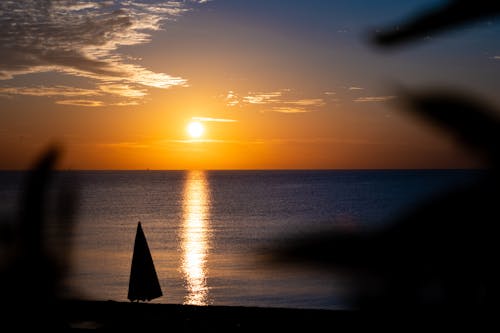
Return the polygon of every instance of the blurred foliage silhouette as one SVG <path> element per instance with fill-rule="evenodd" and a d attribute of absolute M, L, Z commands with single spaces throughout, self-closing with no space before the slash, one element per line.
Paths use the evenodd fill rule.
<path fill-rule="evenodd" d="M 489 0 L 450 0 L 440 7 L 427 10 L 404 23 L 389 31 L 384 31 L 379 33 L 374 36 L 374 42 L 383 47 L 400 46 L 404 43 L 410 43 L 433 35 L 434 34 L 459 28 L 460 26 L 473 23 L 490 18 L 500 14 L 500 2 Z"/>
<path fill-rule="evenodd" d="M 8 302 L 4 308 L 3 328 L 18 331 L 49 328 L 53 331 L 63 330 L 67 328 L 57 310 L 63 291 L 63 281 L 70 264 L 70 247 L 69 238 L 73 225 L 73 219 L 77 206 L 77 194 L 74 184 L 69 183 L 59 189 L 56 206 L 56 216 L 49 220 L 48 208 L 49 191 L 54 175 L 53 169 L 61 153 L 60 147 L 52 146 L 44 152 L 27 175 L 20 199 L 18 217 L 11 223 L 2 223 L 2 242 L 0 246 L 4 254 L 0 263 L 0 292 L 3 298 Z"/>
<path fill-rule="evenodd" d="M 272 257 L 272 262 L 288 263 L 330 270 L 333 274 L 347 274 L 357 285 L 352 307 L 370 313 L 390 309 L 389 314 L 405 312 L 406 318 L 425 320 L 429 318 L 414 310 L 437 310 L 444 315 L 450 311 L 454 312 L 453 323 L 459 324 L 472 315 L 481 314 L 483 320 L 487 319 L 491 322 L 495 316 L 490 316 L 498 295 L 499 276 L 497 269 L 498 240 L 496 223 L 500 218 L 497 201 L 500 175 L 499 169 L 500 129 L 499 111 L 488 105 L 479 98 L 451 89 L 427 88 L 417 92 L 399 91 L 400 107 L 436 126 L 456 139 L 459 144 L 478 156 L 484 163 L 484 168 L 474 183 L 454 188 L 444 194 L 431 198 L 388 222 L 386 227 L 370 232 L 347 230 L 324 231 L 317 234 L 295 237 L 277 246 Z M 462 25 L 500 14 L 500 1 L 474 1 L 456 0 L 436 9 L 430 9 L 391 32 L 377 34 L 374 38 L 376 45 L 383 48 L 399 46 L 430 34 L 443 32 Z M 440 316 L 441 322 L 451 318 Z"/>
<path fill-rule="evenodd" d="M 480 156 L 485 162 L 486 167 L 477 181 L 425 202 L 403 215 L 395 218 L 386 228 L 370 233 L 347 231 L 324 232 L 296 239 L 277 248 L 273 257 L 275 261 L 309 264 L 327 267 L 333 272 L 350 272 L 360 284 L 354 307 L 369 310 L 390 309 L 394 310 L 431 309 L 460 311 L 479 310 L 487 314 L 497 299 L 499 277 L 497 270 L 498 241 L 496 224 L 500 219 L 497 203 L 500 176 L 499 169 L 500 125 L 496 110 L 478 99 L 459 92 L 448 90 L 425 90 L 417 93 L 400 92 L 405 108 L 455 136 L 461 144 Z M 18 220 L 13 223 L 1 223 L 0 237 L 2 252 L 0 266 L 0 292 L 6 303 L 3 328 L 19 330 L 50 328 L 52 332 L 67 328 L 57 312 L 64 277 L 69 264 L 70 244 L 53 244 L 48 236 L 47 209 L 48 191 L 53 175 L 53 169 L 60 155 L 60 148 L 50 147 L 35 164 L 28 176 L 20 203 Z M 375 41 L 380 47 L 395 46 L 500 13 L 499 1 L 475 0 L 454 0 L 435 10 L 431 9 L 403 25 L 395 31 L 375 35 Z M 65 239 L 72 230 L 77 201 L 75 186 L 61 188 L 54 232 L 58 235 L 57 239 Z"/>

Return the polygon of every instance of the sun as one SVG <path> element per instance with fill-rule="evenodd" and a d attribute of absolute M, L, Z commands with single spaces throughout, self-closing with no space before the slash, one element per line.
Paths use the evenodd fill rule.
<path fill-rule="evenodd" d="M 204 127 L 201 123 L 197 121 L 193 121 L 188 124 L 187 129 L 188 134 L 193 138 L 197 138 L 201 137 L 204 132 Z"/>

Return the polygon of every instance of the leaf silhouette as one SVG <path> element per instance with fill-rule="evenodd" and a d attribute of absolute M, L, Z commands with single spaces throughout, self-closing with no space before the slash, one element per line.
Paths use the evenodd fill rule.
<path fill-rule="evenodd" d="M 428 322 L 429 313 L 415 312 L 411 310 L 438 309 L 441 323 L 447 322 L 443 315 L 450 310 L 464 315 L 462 320 L 474 318 L 480 312 L 482 322 L 492 322 L 493 318 L 490 311 L 498 297 L 498 281 L 500 277 L 496 268 L 498 245 L 496 223 L 500 218 L 496 200 L 500 179 L 499 163 L 500 129 L 499 111 L 467 93 L 443 89 L 429 89 L 419 91 L 400 90 L 398 94 L 403 109 L 414 114 L 455 137 L 460 145 L 482 158 L 485 163 L 485 169 L 477 172 L 477 177 L 470 183 L 454 188 L 443 194 L 429 198 L 406 212 L 389 220 L 383 228 L 370 231 L 342 230 L 324 230 L 318 233 L 293 237 L 277 245 L 271 256 L 271 262 L 288 263 L 329 270 L 335 274 L 347 274 L 356 282 L 357 288 L 353 306 L 358 309 L 374 311 L 389 309 L 393 312 L 407 311 L 406 316 Z M 399 46 L 430 34 L 452 29 L 468 23 L 500 14 L 500 2 L 482 0 L 476 1 L 454 0 L 439 8 L 424 12 L 400 26 L 397 30 L 375 35 L 375 43 L 381 47 Z"/>
<path fill-rule="evenodd" d="M 440 33 L 454 29 L 466 24 L 470 24 L 483 19 L 488 19 L 500 14 L 500 2 L 488 0 L 452 0 L 441 6 L 425 11 L 403 23 L 397 28 L 387 32 L 380 32 L 374 36 L 374 41 L 380 46 L 388 47 L 395 46 L 414 41 L 420 38 L 426 37 L 436 33 Z"/>

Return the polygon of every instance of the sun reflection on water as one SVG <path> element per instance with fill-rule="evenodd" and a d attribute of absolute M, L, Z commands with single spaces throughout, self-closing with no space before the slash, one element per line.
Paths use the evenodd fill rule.
<path fill-rule="evenodd" d="M 182 243 L 182 261 L 181 265 L 186 287 L 188 293 L 184 300 L 184 304 L 199 305 L 208 305 L 208 288 L 206 280 L 206 258 L 209 250 L 208 223 L 209 205 L 208 186 L 205 173 L 202 171 L 190 171 L 187 176 L 184 188 L 183 206 Z"/>

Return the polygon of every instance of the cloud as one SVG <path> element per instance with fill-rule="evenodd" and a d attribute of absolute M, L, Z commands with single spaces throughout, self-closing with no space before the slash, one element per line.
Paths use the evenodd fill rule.
<path fill-rule="evenodd" d="M 315 98 L 317 99 L 306 99 L 294 100 L 286 102 L 286 103 L 290 105 L 303 106 L 321 106 L 325 105 L 325 102 L 322 100 L 324 99 Z"/>
<path fill-rule="evenodd" d="M 228 106 L 233 107 L 238 105 L 239 103 L 238 97 L 233 91 L 229 91 L 226 96 L 225 98 L 227 105 Z"/>
<path fill-rule="evenodd" d="M 102 101 L 94 100 L 58 100 L 60 101 L 56 101 L 56 104 L 67 105 L 77 106 L 92 107 L 97 107 L 104 106 L 104 104 Z"/>
<path fill-rule="evenodd" d="M 144 89 L 137 88 L 127 84 L 103 84 L 98 86 L 101 91 L 110 94 L 118 95 L 120 96 L 134 98 L 139 98 L 144 97 L 148 92 Z"/>
<path fill-rule="evenodd" d="M 263 140 L 247 140 L 249 141 L 241 140 L 231 140 L 209 139 L 172 139 L 170 140 L 161 140 L 156 143 L 160 145 L 165 144 L 176 143 L 174 144 L 181 143 L 185 144 L 202 143 L 227 144 L 253 145 L 261 145 L 265 143 L 265 141 Z"/>
<path fill-rule="evenodd" d="M 51 87 L 39 86 L 37 87 L 0 87 L 0 94 L 11 95 L 41 96 L 48 97 L 59 96 L 72 97 L 91 96 L 95 96 L 100 94 L 96 90 L 78 88 L 66 86 L 57 86 Z"/>
<path fill-rule="evenodd" d="M 237 120 L 221 118 L 200 117 L 199 117 L 193 117 L 192 120 L 204 122 L 225 122 L 223 123 L 237 122 Z"/>
<path fill-rule="evenodd" d="M 135 100 L 129 100 L 131 101 L 127 101 L 117 102 L 110 105 L 119 106 L 130 106 L 137 105 L 141 104 L 137 101 Z"/>
<path fill-rule="evenodd" d="M 283 95 L 283 92 L 279 91 L 275 91 L 277 92 L 261 93 L 254 93 L 250 92 L 248 96 L 243 97 L 244 102 L 251 104 L 265 104 L 279 102 L 279 98 Z"/>
<path fill-rule="evenodd" d="M 326 104 L 322 98 L 297 98 L 296 93 L 289 89 L 283 89 L 278 91 L 264 92 L 249 92 L 241 97 L 233 91 L 229 92 L 226 97 L 226 105 L 231 107 L 247 105 L 253 105 L 262 106 L 261 111 L 269 112 L 292 113 L 302 113 L 314 111 Z"/>
<path fill-rule="evenodd" d="M 122 106 L 127 105 L 138 105 L 140 98 L 146 96 L 147 92 L 146 90 L 126 84 L 101 84 L 93 89 L 88 89 L 59 85 L 48 87 L 44 86 L 24 87 L 0 87 L 0 96 L 5 96 L 10 97 L 18 95 L 26 96 L 49 97 L 53 98 L 64 97 L 78 97 L 83 98 L 92 97 L 93 100 L 84 101 L 83 99 L 78 99 L 75 104 L 73 100 L 60 100 L 56 101 L 57 104 L 68 105 L 89 106 L 93 107 L 97 106 L 114 105 Z M 100 101 L 96 103 L 95 97 L 106 97 L 108 102 Z M 113 102 L 109 99 L 118 99 L 118 101 Z"/>
<path fill-rule="evenodd" d="M 500 60 L 500 55 L 496 55 L 498 56 L 493 56 L 492 59 L 496 60 Z"/>
<path fill-rule="evenodd" d="M 384 141 L 380 141 L 360 139 L 350 138 L 324 137 L 311 138 L 288 139 L 277 139 L 267 140 L 266 143 L 287 145 L 292 144 L 337 144 L 360 145 L 406 145 L 406 143 L 402 142 Z"/>
<path fill-rule="evenodd" d="M 302 113 L 309 112 L 309 111 L 303 108 L 291 107 L 283 106 L 281 107 L 272 107 L 270 110 L 270 111 L 282 113 L 287 113 L 291 114 L 296 113 Z"/>
<path fill-rule="evenodd" d="M 396 98 L 396 96 L 370 96 L 368 97 L 360 97 L 353 100 L 353 101 L 357 103 L 376 102 L 384 102 Z"/>
<path fill-rule="evenodd" d="M 165 21 L 174 19 L 190 9 L 192 5 L 206 1 L 142 1 L 136 0 L 120 1 L 60 0 L 2 0 L 0 4 L 0 53 L 2 57 L 0 64 L 0 80 L 8 80 L 19 75 L 43 72 L 56 72 L 93 79 L 99 83 L 129 85 L 131 90 L 142 91 L 140 87 L 168 88 L 174 86 L 184 86 L 188 83 L 186 79 L 165 73 L 154 72 L 140 65 L 131 63 L 132 59 L 119 52 L 120 47 L 149 43 L 151 39 L 151 32 L 160 30 Z"/>
<path fill-rule="evenodd" d="M 352 91 L 353 90 L 364 90 L 364 88 L 355 86 L 350 86 L 352 87 L 347 88 Z"/>

